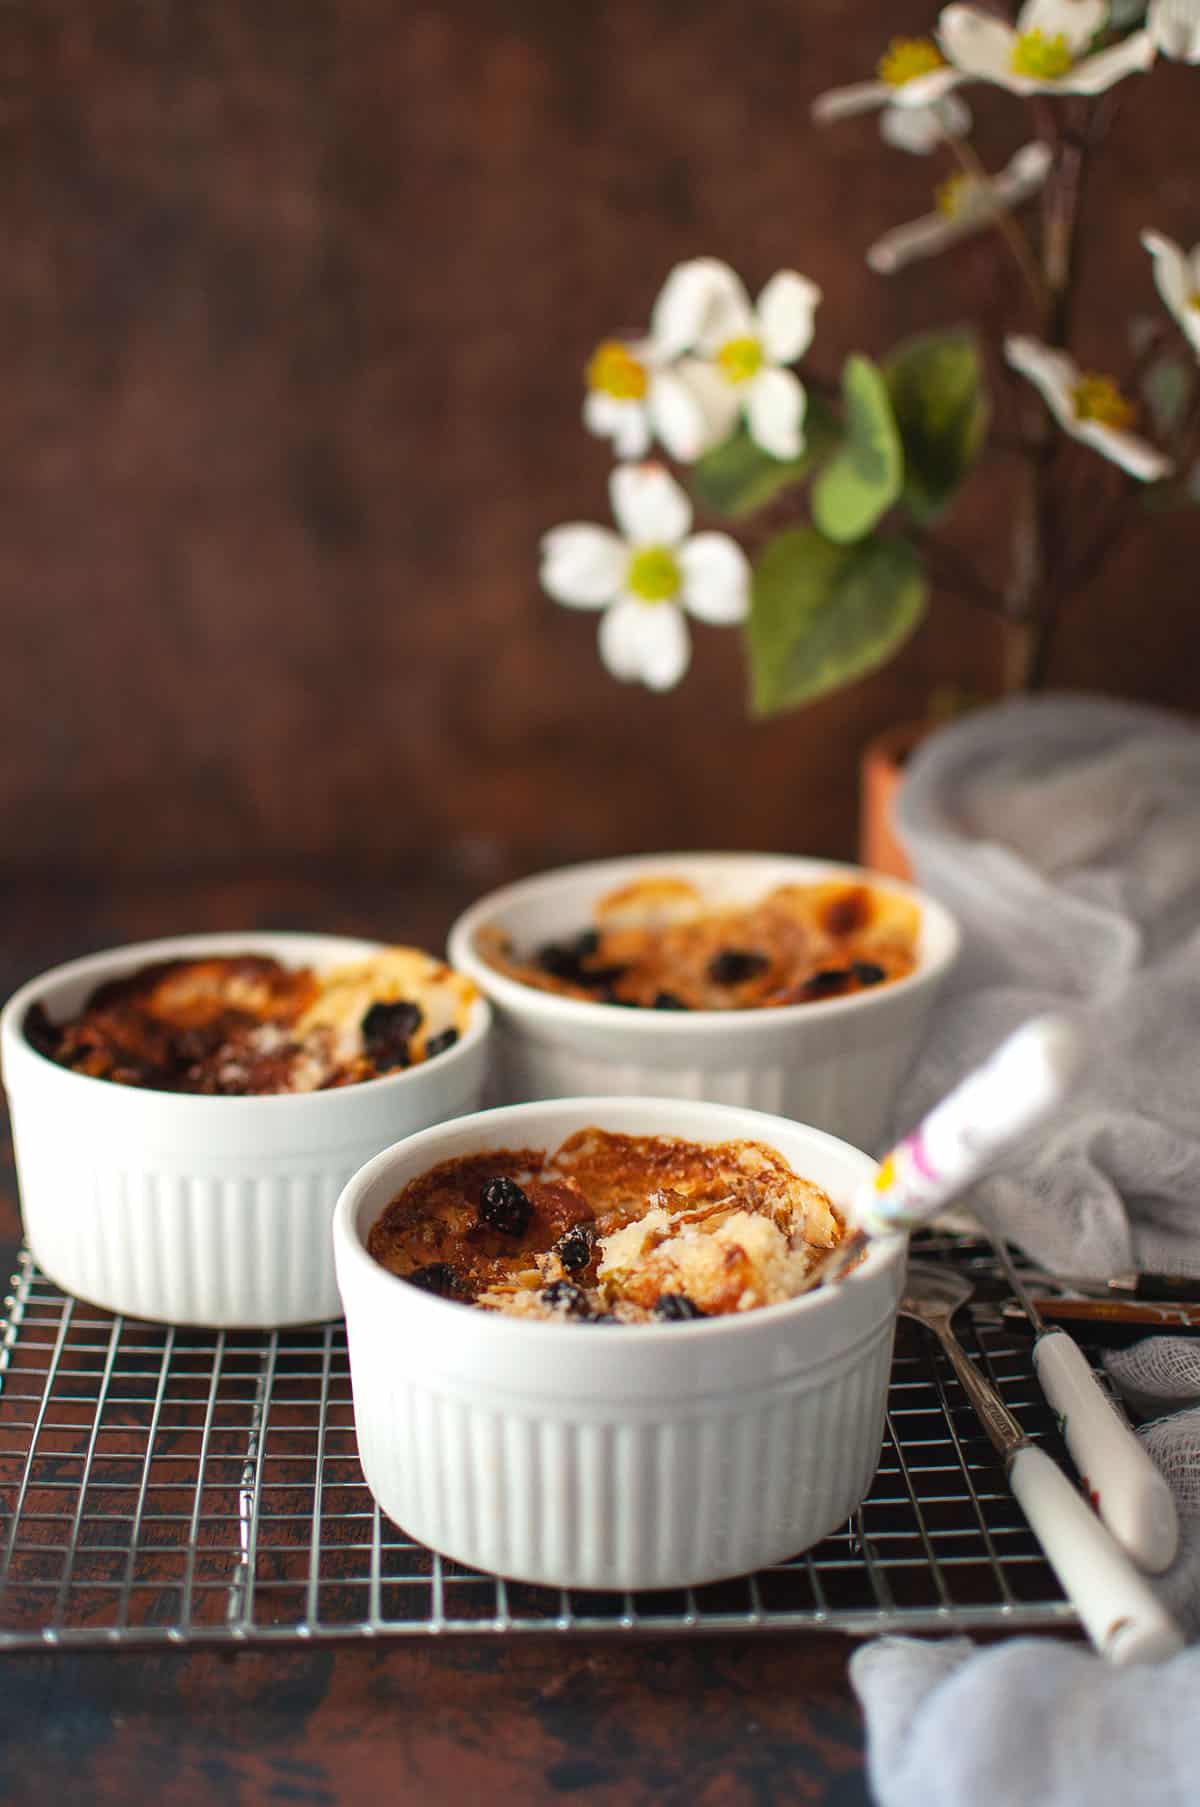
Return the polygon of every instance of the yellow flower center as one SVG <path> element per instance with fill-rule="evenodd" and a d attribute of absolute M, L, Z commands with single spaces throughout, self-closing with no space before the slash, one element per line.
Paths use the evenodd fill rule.
<path fill-rule="evenodd" d="M 597 347 L 587 366 L 586 381 L 589 389 L 605 393 L 619 400 L 641 400 L 645 395 L 649 384 L 645 367 L 633 356 L 626 345 L 616 340 L 606 340 Z"/>
<path fill-rule="evenodd" d="M 1195 310 L 1200 311 L 1200 287 L 1189 294 L 1186 305 Z"/>
<path fill-rule="evenodd" d="M 668 548 L 656 546 L 646 546 L 635 551 L 630 561 L 626 577 L 626 585 L 629 591 L 641 601 L 650 604 L 668 601 L 677 594 L 681 583 L 681 573 L 676 557 Z"/>
<path fill-rule="evenodd" d="M 732 384 L 739 385 L 751 379 L 760 369 L 764 361 L 762 347 L 758 340 L 749 336 L 728 340 L 716 353 L 716 362 L 727 381 Z"/>
<path fill-rule="evenodd" d="M 1119 430 L 1128 427 L 1134 419 L 1135 411 L 1133 404 L 1123 396 L 1117 384 L 1108 376 L 1097 373 L 1084 373 L 1071 390 L 1071 399 L 1076 418 L 1082 421 L 1093 420 L 1105 426 Z"/>
<path fill-rule="evenodd" d="M 965 173 L 959 173 L 950 176 L 936 186 L 934 192 L 934 199 L 937 211 L 947 219 L 956 220 L 979 207 L 986 199 L 987 186 L 976 177 Z"/>
<path fill-rule="evenodd" d="M 897 37 L 892 40 L 877 66 L 878 79 L 890 86 L 901 87 L 913 79 L 945 66 L 945 60 L 931 38 L 907 38 Z"/>
<path fill-rule="evenodd" d="M 1014 73 L 1038 80 L 1055 80 L 1065 75 L 1072 66 L 1074 59 L 1064 33 L 1057 33 L 1050 37 L 1038 28 L 1023 33 L 1018 36 L 1012 52 L 1011 67 Z"/>

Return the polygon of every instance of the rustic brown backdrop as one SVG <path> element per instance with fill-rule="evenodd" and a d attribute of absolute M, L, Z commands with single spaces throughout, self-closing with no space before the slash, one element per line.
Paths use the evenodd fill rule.
<path fill-rule="evenodd" d="M 999 671 L 994 628 L 949 591 L 902 657 L 883 673 L 800 715 L 749 724 L 736 636 L 702 629 L 693 674 L 666 699 L 615 685 L 597 665 L 593 621 L 551 606 L 535 583 L 537 538 L 550 523 L 603 516 L 607 451 L 579 428 L 579 370 L 598 336 L 643 315 L 672 261 L 704 250 L 726 256 L 754 283 L 792 262 L 824 285 L 816 361 L 826 367 L 920 325 L 988 314 L 1018 300 L 1013 281 L 983 241 L 885 283 L 865 271 L 862 249 L 884 226 L 924 210 L 937 169 L 882 148 L 870 119 L 818 132 L 806 111 L 815 91 L 869 72 L 898 15 L 881 0 L 450 0 L 443 5 L 358 0 L 10 0 L 3 8 L 0 486 L 0 854 L 12 875 L 143 875 L 336 862 L 378 874 L 428 868 L 464 891 L 508 872 L 586 853 L 713 842 L 845 852 L 853 845 L 854 757 L 870 733 L 916 710 L 941 680 L 986 690 Z M 1127 312 L 1156 306 L 1137 230 L 1150 222 L 1190 243 L 1200 232 L 1186 170 L 1197 149 L 1193 70 L 1169 66 L 1127 85 L 1106 169 L 1086 198 L 1091 247 L 1083 277 L 1089 352 L 1120 366 Z M 1110 563 L 1068 620 L 1053 679 L 1198 708 L 1194 524 L 1173 518 Z M 979 478 L 958 529 L 988 563 L 1001 558 L 1009 499 L 1002 481 Z M 996 160 L 1020 140 L 1015 104 L 993 95 L 979 103 L 981 149 Z M 934 10 L 918 3 L 905 28 L 925 27 Z"/>

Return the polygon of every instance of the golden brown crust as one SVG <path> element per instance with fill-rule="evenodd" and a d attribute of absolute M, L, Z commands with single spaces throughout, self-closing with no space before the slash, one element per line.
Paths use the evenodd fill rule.
<path fill-rule="evenodd" d="M 717 1315 L 781 1301 L 799 1291 L 818 1253 L 840 1241 L 844 1228 L 824 1191 L 797 1175 L 773 1148 L 749 1140 L 702 1145 L 677 1138 L 620 1135 L 589 1127 L 567 1138 L 556 1151 L 496 1149 L 444 1162 L 414 1180 L 392 1201 L 368 1234 L 367 1251 L 393 1274 L 447 1297 L 519 1316 L 637 1322 L 663 1315 L 663 1300 L 686 1300 L 689 1315 Z M 499 1179 L 519 1185 L 530 1211 L 520 1231 L 495 1229 L 480 1216 L 488 1184 Z"/>
<path fill-rule="evenodd" d="M 453 1044 L 468 1022 L 476 988 L 439 961 L 414 949 L 394 948 L 351 966 L 322 971 L 287 967 L 271 957 L 247 954 L 155 963 L 96 989 L 77 1017 L 56 1026 L 38 1004 L 28 1013 L 24 1032 L 40 1053 L 81 1074 L 148 1089 L 223 1095 L 265 1095 L 326 1089 L 367 1080 L 407 1067 Z"/>
<path fill-rule="evenodd" d="M 718 908 L 707 905 L 697 888 L 684 880 L 663 876 L 635 880 L 600 898 L 592 921 L 574 940 L 520 953 L 493 932 L 480 932 L 479 955 L 508 976 L 536 988 L 572 998 L 659 1009 L 727 1009 L 770 1008 L 851 994 L 907 976 L 916 966 L 920 913 L 916 906 L 898 894 L 853 880 L 779 886 L 748 905 Z"/>

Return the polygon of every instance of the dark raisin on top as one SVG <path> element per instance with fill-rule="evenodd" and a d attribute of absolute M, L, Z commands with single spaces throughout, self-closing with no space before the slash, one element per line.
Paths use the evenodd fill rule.
<path fill-rule="evenodd" d="M 38 1052 L 53 1059 L 57 1057 L 62 1037 L 61 1032 L 49 1017 L 43 1005 L 36 1001 L 27 1011 L 23 1024 L 24 1034 L 31 1046 Z"/>
<path fill-rule="evenodd" d="M 654 1316 L 663 1321 L 684 1321 L 702 1318 L 707 1315 L 686 1295 L 677 1293 L 662 1293 L 654 1306 Z"/>
<path fill-rule="evenodd" d="M 459 1031 L 452 1026 L 427 1039 L 425 1044 L 424 1055 L 425 1059 L 431 1059 L 442 1053 L 457 1043 L 459 1039 Z"/>
<path fill-rule="evenodd" d="M 660 990 L 655 994 L 652 1007 L 657 1010 L 684 1011 L 690 1007 L 680 998 L 674 993 L 667 990 Z"/>
<path fill-rule="evenodd" d="M 589 1318 L 592 1314 L 585 1293 L 578 1286 L 567 1280 L 559 1279 L 542 1288 L 540 1296 L 544 1303 L 573 1317 Z"/>
<path fill-rule="evenodd" d="M 828 968 L 819 970 L 809 976 L 804 988 L 809 997 L 818 998 L 836 995 L 844 990 L 854 976 L 849 968 Z"/>
<path fill-rule="evenodd" d="M 409 1284 L 419 1289 L 442 1296 L 451 1296 L 459 1293 L 459 1282 L 453 1268 L 446 1262 L 436 1262 L 421 1267 L 401 1277 Z"/>
<path fill-rule="evenodd" d="M 619 964 L 599 965 L 589 964 L 599 951 L 601 938 L 597 930 L 587 930 L 568 942 L 551 942 L 542 946 L 536 953 L 537 964 L 552 977 L 590 989 L 602 991 L 610 987 L 625 974 L 626 968 Z"/>
<path fill-rule="evenodd" d="M 730 948 L 721 950 L 714 955 L 708 966 L 708 976 L 715 985 L 734 985 L 755 977 L 762 973 L 770 964 L 768 956 L 756 950 Z"/>
<path fill-rule="evenodd" d="M 526 1194 L 516 1182 L 506 1176 L 496 1176 L 487 1182 L 481 1191 L 478 1212 L 480 1223 L 503 1234 L 519 1237 L 525 1233 L 532 1215 L 532 1206 Z"/>
<path fill-rule="evenodd" d="M 389 1003 L 377 1002 L 369 1007 L 362 1018 L 361 1032 L 366 1053 L 380 1071 L 409 1066 L 410 1060 L 409 1039 L 422 1022 L 422 1012 L 414 1002 L 404 1000 Z"/>
<path fill-rule="evenodd" d="M 870 986 L 884 981 L 887 975 L 884 968 L 873 962 L 855 961 L 852 966 L 853 975 L 862 986 Z"/>
<path fill-rule="evenodd" d="M 555 977 L 578 980 L 583 977 L 581 970 L 584 961 L 593 957 L 599 948 L 599 934 L 594 930 L 587 930 L 568 942 L 548 942 L 538 949 L 536 959 L 544 971 Z"/>
<path fill-rule="evenodd" d="M 574 1273 L 586 1268 L 591 1259 L 593 1246 L 593 1233 L 585 1224 L 573 1225 L 553 1246 L 552 1252 L 557 1255 L 562 1267 L 569 1272 Z"/>

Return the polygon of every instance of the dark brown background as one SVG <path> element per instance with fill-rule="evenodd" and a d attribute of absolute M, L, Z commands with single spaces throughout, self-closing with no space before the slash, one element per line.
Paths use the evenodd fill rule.
<path fill-rule="evenodd" d="M 999 672 L 993 625 L 950 594 L 892 667 L 813 709 L 763 726 L 746 722 L 737 636 L 702 628 L 692 676 L 666 699 L 614 684 L 598 667 L 591 620 L 550 605 L 535 581 L 538 534 L 564 518 L 604 518 L 607 451 L 579 428 L 580 368 L 599 335 L 642 318 L 671 262 L 704 251 L 727 256 L 754 283 L 792 262 L 824 285 L 816 361 L 829 372 L 851 347 L 880 350 L 899 332 L 1019 305 L 1015 282 L 984 241 L 886 283 L 865 271 L 861 252 L 881 228 L 925 209 L 935 163 L 883 150 L 871 119 L 818 132 L 806 112 L 815 91 L 868 73 L 898 16 L 880 0 L 457 0 L 445 6 L 345 0 L 11 0 L 3 8 L 0 486 L 0 847 L 10 872 L 50 886 L 104 869 L 139 885 L 163 874 L 337 862 L 382 873 L 429 869 L 466 894 L 510 872 L 593 851 L 720 843 L 846 852 L 853 844 L 854 757 L 870 733 L 918 710 L 941 679 L 985 690 Z M 1200 227 L 1187 187 L 1197 145 L 1194 71 L 1169 65 L 1127 84 L 1107 170 L 1088 196 L 1087 354 L 1120 365 L 1126 312 L 1156 307 L 1138 229 L 1149 222 L 1191 243 Z M 1194 523 L 1175 517 L 1124 551 L 1071 614 L 1053 679 L 1197 707 Z M 1009 495 L 1001 475 L 977 480 L 957 530 L 989 565 L 1001 558 Z M 980 102 L 980 148 L 994 162 L 1023 135 L 1016 102 Z"/>

